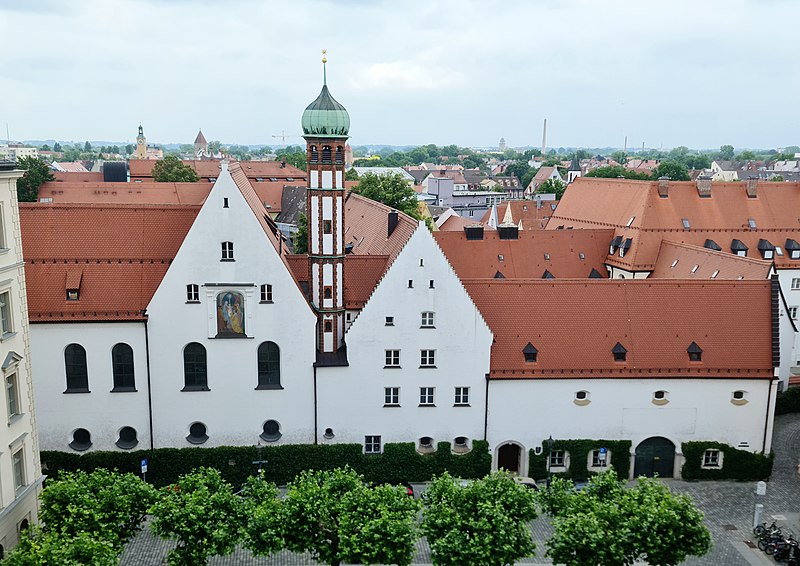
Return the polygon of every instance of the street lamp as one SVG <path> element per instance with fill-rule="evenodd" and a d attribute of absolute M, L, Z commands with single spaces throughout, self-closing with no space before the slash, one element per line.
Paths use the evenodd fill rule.
<path fill-rule="evenodd" d="M 546 440 L 548 450 L 547 471 L 548 475 L 547 476 L 547 486 L 549 489 L 551 482 L 551 461 L 553 441 L 552 436 L 548 436 L 550 437 Z"/>

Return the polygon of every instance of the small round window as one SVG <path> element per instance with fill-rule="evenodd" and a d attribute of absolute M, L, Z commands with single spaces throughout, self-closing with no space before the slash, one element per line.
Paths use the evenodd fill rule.
<path fill-rule="evenodd" d="M 578 400 L 586 400 L 588 397 L 588 393 L 585 391 L 580 391 L 576 392 L 575 397 Z"/>
<path fill-rule="evenodd" d="M 272 442 L 277 441 L 281 436 L 280 425 L 277 421 L 273 420 L 267 420 L 263 425 L 262 429 L 262 433 L 260 434 L 260 438 L 265 441 Z"/>
<path fill-rule="evenodd" d="M 740 390 L 739 391 L 735 391 L 733 394 L 733 399 L 737 400 L 741 400 L 745 398 L 745 392 Z"/>
<path fill-rule="evenodd" d="M 326 428 L 324 432 L 324 438 L 328 439 L 332 439 L 335 436 L 332 428 Z"/>
<path fill-rule="evenodd" d="M 69 444 L 70 448 L 77 451 L 84 451 L 90 448 L 92 444 L 91 439 L 91 435 L 87 429 L 80 428 L 73 431 L 72 440 Z"/>
<path fill-rule="evenodd" d="M 432 448 L 433 444 L 433 440 L 431 437 L 425 436 L 420 438 L 419 442 L 421 448 Z"/>
<path fill-rule="evenodd" d="M 467 437 L 463 436 L 460 436 L 455 438 L 455 445 L 461 447 L 466 447 L 468 441 Z"/>
<path fill-rule="evenodd" d="M 658 400 L 662 400 L 666 398 L 666 392 L 662 390 L 661 390 L 654 392 L 654 399 Z"/>
<path fill-rule="evenodd" d="M 138 444 L 137 431 L 133 427 L 125 426 L 119 430 L 119 437 L 116 442 L 116 446 L 122 449 L 129 449 L 133 448 Z"/>
<path fill-rule="evenodd" d="M 193 444 L 202 444 L 208 440 L 207 431 L 207 426 L 200 422 L 196 422 L 191 424 L 189 428 L 189 435 L 186 437 L 187 441 Z"/>

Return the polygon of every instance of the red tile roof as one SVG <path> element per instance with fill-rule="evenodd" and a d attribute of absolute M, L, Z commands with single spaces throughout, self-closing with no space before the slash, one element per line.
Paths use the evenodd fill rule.
<path fill-rule="evenodd" d="M 385 255 L 359 256 L 350 254 L 345 257 L 344 273 L 345 296 L 347 309 L 362 309 L 370 297 L 378 283 L 387 269 L 389 257 Z M 308 256 L 303 254 L 286 255 L 287 262 L 293 275 L 298 282 L 307 286 L 308 282 Z"/>
<path fill-rule="evenodd" d="M 537 207 L 536 201 L 532 200 L 514 200 L 503 202 L 497 205 L 498 222 L 502 223 L 506 213 L 508 206 L 511 206 L 511 211 L 514 224 L 518 225 L 521 219 L 523 230 L 543 229 L 547 226 L 547 221 L 554 212 L 552 205 L 557 205 L 559 201 L 540 201 L 541 206 Z M 491 214 L 491 207 L 483 216 L 480 220 L 481 224 L 488 225 Z"/>
<path fill-rule="evenodd" d="M 47 182 L 40 187 L 39 198 L 51 198 L 53 203 L 112 203 L 135 204 L 184 204 L 201 205 L 205 200 L 212 186 L 211 182 L 185 183 L 159 183 L 151 182 L 116 183 L 96 182 Z"/>
<path fill-rule="evenodd" d="M 607 230 L 519 231 L 517 240 L 501 240 L 497 231 L 484 230 L 483 240 L 467 240 L 464 232 L 435 232 L 434 237 L 460 278 L 493 278 L 499 271 L 506 279 L 525 278 L 541 278 L 546 269 L 556 278 L 588 278 L 593 268 L 604 278 L 608 273 L 604 264 L 609 240 L 613 231 Z"/>
<path fill-rule="evenodd" d="M 784 247 L 787 239 L 800 240 L 800 217 L 797 213 L 800 203 L 800 183 L 781 183 L 758 182 L 757 198 L 748 198 L 744 182 L 713 182 L 710 198 L 701 198 L 694 182 L 669 182 L 667 199 L 658 196 L 658 181 L 638 181 L 581 177 L 569 186 L 547 226 L 548 230 L 564 227 L 606 227 L 615 229 L 615 235 L 632 239 L 631 247 L 622 259 L 618 254 L 607 257 L 607 264 L 633 271 L 653 271 L 662 240 L 702 246 L 707 238 L 713 240 L 726 252 L 730 251 L 733 238 L 740 240 L 749 248 L 748 256 L 756 256 L 759 239 L 767 239 L 773 246 Z M 796 268 L 800 263 L 785 253 L 774 258 L 776 268 Z M 748 219 L 754 220 L 756 228 L 750 229 Z M 683 218 L 689 222 L 689 229 L 683 228 Z"/>
<path fill-rule="evenodd" d="M 417 221 L 402 212 L 398 212 L 398 224 L 392 234 L 388 237 L 388 215 L 394 209 L 383 204 L 361 196 L 351 191 L 347 195 L 345 203 L 345 232 L 344 237 L 345 245 L 353 244 L 352 254 L 359 255 L 388 255 L 391 263 L 403 248 L 417 227 Z"/>
<path fill-rule="evenodd" d="M 726 281 L 622 280 L 564 281 L 467 279 L 463 283 L 494 334 L 489 377 L 501 379 L 526 378 L 678 378 L 682 377 L 772 379 L 772 281 Z M 689 362 L 687 348 L 694 341 L 703 349 L 701 362 Z M 611 351 L 617 341 L 627 349 L 627 361 L 615 363 Z M 538 350 L 536 363 L 525 362 L 522 351 L 529 342 Z"/>
<path fill-rule="evenodd" d="M 103 182 L 104 176 L 102 172 L 90 172 L 86 171 L 82 172 L 69 172 L 51 171 L 56 182 Z"/>
<path fill-rule="evenodd" d="M 450 231 L 463 232 L 464 227 L 475 224 L 475 221 L 471 219 L 465 218 L 457 214 L 453 214 L 446 219 L 442 225 L 438 227 L 438 231 Z"/>
<path fill-rule="evenodd" d="M 185 237 L 199 210 L 198 206 L 69 205 L 65 206 L 20 202 L 20 219 L 28 296 L 29 317 L 32 322 L 99 320 L 143 320 L 142 314 Z M 79 301 L 66 301 L 66 289 L 80 278 Z"/>
<path fill-rule="evenodd" d="M 259 178 L 268 181 L 272 178 L 285 181 L 290 178 L 296 181 L 306 181 L 306 172 L 288 164 L 284 168 L 278 161 L 244 161 L 238 162 L 246 176 L 253 181 Z M 193 168 L 203 181 L 213 177 L 218 177 L 221 163 L 219 160 L 183 160 L 183 163 Z M 152 179 L 152 170 L 157 160 L 130 160 L 129 164 L 131 180 L 139 179 L 146 180 L 147 178 Z"/>
<path fill-rule="evenodd" d="M 717 251 L 702 247 L 663 240 L 654 269 L 650 275 L 651 278 L 666 279 L 692 279 L 696 280 L 721 279 L 735 280 L 744 279 L 764 280 L 769 278 L 772 268 L 772 261 L 742 257 L 729 253 Z"/>

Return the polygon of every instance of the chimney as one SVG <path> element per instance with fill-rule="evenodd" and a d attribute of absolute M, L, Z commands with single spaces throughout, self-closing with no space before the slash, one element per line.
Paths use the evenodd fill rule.
<path fill-rule="evenodd" d="M 707 198 L 711 197 L 712 181 L 710 176 L 701 175 L 697 178 L 696 183 L 698 193 L 701 198 Z"/>
<path fill-rule="evenodd" d="M 758 177 L 754 176 L 750 176 L 746 181 L 746 190 L 748 198 L 757 198 L 757 193 Z"/>
<path fill-rule="evenodd" d="M 398 211 L 393 210 L 388 213 L 388 229 L 387 238 L 391 236 L 397 226 L 399 221 L 398 218 Z"/>
<path fill-rule="evenodd" d="M 668 198 L 669 184 L 669 176 L 663 176 L 658 179 L 659 186 L 658 184 L 658 194 L 660 198 Z"/>

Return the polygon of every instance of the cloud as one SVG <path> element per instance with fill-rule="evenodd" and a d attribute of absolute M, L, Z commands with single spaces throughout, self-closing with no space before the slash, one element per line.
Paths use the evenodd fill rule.
<path fill-rule="evenodd" d="M 356 91 L 394 91 L 398 90 L 409 91 L 438 91 L 463 86 L 466 78 L 459 72 L 436 65 L 421 63 L 417 61 L 402 60 L 398 61 L 373 63 L 362 69 L 355 72 L 348 81 L 348 86 Z"/>

